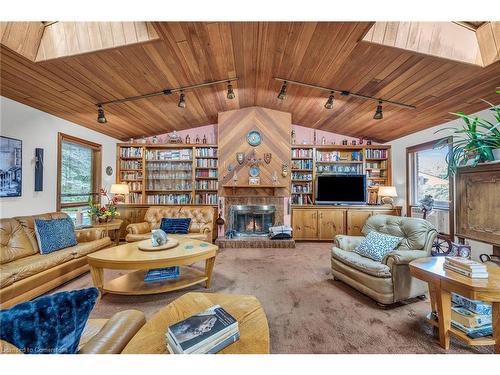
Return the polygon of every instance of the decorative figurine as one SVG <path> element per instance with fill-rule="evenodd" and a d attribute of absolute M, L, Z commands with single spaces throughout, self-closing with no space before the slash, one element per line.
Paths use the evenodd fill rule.
<path fill-rule="evenodd" d="M 198 134 L 197 133 L 195 140 L 195 144 L 200 144 L 200 139 Z"/>
<path fill-rule="evenodd" d="M 152 144 L 158 144 L 159 142 L 158 138 L 155 134 L 155 136 L 153 136 L 152 140 Z"/>
<path fill-rule="evenodd" d="M 372 141 L 371 140 L 367 140 L 367 143 L 365 144 L 370 145 L 372 144 Z"/>
<path fill-rule="evenodd" d="M 317 139 L 316 130 L 314 130 L 313 133 L 313 144 L 316 145 L 317 143 Z"/>
<path fill-rule="evenodd" d="M 270 164 L 272 157 L 272 153 L 264 153 L 264 160 L 266 164 Z"/>
<path fill-rule="evenodd" d="M 179 144 L 183 143 L 182 142 L 182 138 L 178 135 L 176 130 L 174 130 L 173 133 L 169 134 L 168 135 L 168 143 Z"/>
<path fill-rule="evenodd" d="M 288 173 L 288 164 L 284 163 L 283 165 L 282 163 L 282 169 L 281 173 L 283 177 L 287 177 Z"/>
<path fill-rule="evenodd" d="M 352 140 L 351 143 L 352 145 L 356 145 L 356 140 Z"/>
<path fill-rule="evenodd" d="M 236 155 L 236 159 L 238 163 L 238 164 L 242 165 L 244 163 L 245 157 L 245 153 L 243 152 L 237 152 Z"/>
<path fill-rule="evenodd" d="M 326 145 L 326 138 L 323 136 L 321 140 L 321 144 L 324 145 Z"/>
<path fill-rule="evenodd" d="M 347 139 L 343 139 L 345 140 L 342 140 L 342 145 L 348 145 L 348 143 Z"/>
<path fill-rule="evenodd" d="M 204 135 L 202 141 L 203 144 L 207 144 L 207 140 L 206 135 Z"/>
<path fill-rule="evenodd" d="M 291 134 L 291 141 L 292 145 L 295 145 L 296 141 L 296 133 L 294 129 L 292 129 Z"/>
<path fill-rule="evenodd" d="M 274 171 L 272 177 L 273 185 L 277 185 L 278 181 L 278 176 L 276 171 Z"/>
<path fill-rule="evenodd" d="M 129 143 L 133 144 L 134 142 L 134 138 L 130 138 Z"/>
<path fill-rule="evenodd" d="M 140 141 L 140 143 L 145 144 L 147 143 L 147 140 L 145 136 L 143 136 Z"/>
<path fill-rule="evenodd" d="M 358 145 L 363 145 L 364 141 L 363 138 L 359 138 L 358 143 L 360 144 Z"/>
<path fill-rule="evenodd" d="M 156 229 L 152 230 L 151 242 L 153 247 L 163 246 L 167 243 L 168 239 L 166 232 L 165 232 L 161 229 Z"/>
<path fill-rule="evenodd" d="M 189 134 L 187 134 L 185 138 L 185 142 L 186 144 L 190 144 L 191 143 Z"/>

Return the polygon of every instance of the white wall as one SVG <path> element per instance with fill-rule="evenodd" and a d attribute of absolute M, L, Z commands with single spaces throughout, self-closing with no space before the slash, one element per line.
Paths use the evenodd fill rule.
<path fill-rule="evenodd" d="M 406 208 L 406 148 L 412 146 L 430 141 L 439 139 L 444 137 L 450 135 L 450 131 L 443 131 L 436 134 L 437 130 L 448 127 L 460 127 L 463 120 L 457 119 L 452 121 L 400 138 L 388 143 L 392 146 L 392 165 L 393 183 L 396 187 L 398 195 L 397 204 L 402 205 L 405 212 Z M 472 255 L 476 260 L 480 254 L 485 253 L 492 254 L 492 246 L 487 244 L 482 243 L 475 241 L 470 241 L 472 248 Z M 494 120 L 489 110 L 488 109 L 472 114 L 484 118 L 490 120 Z"/>
<path fill-rule="evenodd" d="M 0 217 L 3 218 L 21 215 L 28 215 L 56 211 L 57 157 L 57 147 L 58 131 L 97 143 L 102 145 L 102 185 L 108 188 L 115 180 L 115 174 L 107 176 L 105 172 L 106 166 L 112 166 L 115 173 L 116 161 L 116 143 L 120 141 L 107 136 L 9 99 L 4 97 L 0 97 L 1 120 L 0 125 L 0 135 L 22 140 L 22 197 L 0 198 Z M 35 148 L 44 148 L 44 163 L 43 192 L 34 192 L 34 154 Z M 111 126 L 109 123 L 102 126 Z"/>

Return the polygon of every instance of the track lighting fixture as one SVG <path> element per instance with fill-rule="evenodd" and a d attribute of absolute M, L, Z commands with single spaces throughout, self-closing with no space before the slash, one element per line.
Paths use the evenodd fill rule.
<path fill-rule="evenodd" d="M 236 78 L 230 78 L 228 79 L 207 82 L 175 88 L 167 88 L 160 91 L 129 97 L 102 102 L 96 104 L 98 108 L 98 116 L 97 121 L 100 123 L 106 123 L 107 121 L 105 117 L 103 106 L 125 103 L 126 102 L 149 98 L 163 95 L 168 96 L 176 92 L 180 92 L 180 99 L 179 97 L 178 107 L 182 108 L 186 107 L 185 95 L 184 92 L 194 90 L 199 88 L 211 86 L 224 83 L 228 85 L 227 88 L 228 89 L 227 96 L 229 100 L 235 98 L 235 94 L 231 82 L 239 80 Z"/>
<path fill-rule="evenodd" d="M 286 95 L 287 85 L 287 81 L 284 81 L 283 85 L 282 86 L 278 95 L 278 99 L 282 100 L 285 99 Z"/>
<path fill-rule="evenodd" d="M 333 108 L 334 98 L 334 92 L 331 92 L 331 93 L 327 101 L 324 106 L 327 109 L 331 109 Z"/>
<path fill-rule="evenodd" d="M 106 116 L 105 118 L 105 113 L 103 108 L 102 105 L 98 105 L 98 114 L 97 121 L 100 123 L 106 123 L 107 121 Z"/>
<path fill-rule="evenodd" d="M 378 103 L 375 113 L 373 117 L 373 119 L 378 120 L 383 119 L 383 112 L 382 105 L 382 101 L 379 101 L 379 105 Z"/>
<path fill-rule="evenodd" d="M 186 106 L 185 95 L 181 89 L 180 97 L 179 98 L 178 107 L 181 108 L 186 108 Z"/>
<path fill-rule="evenodd" d="M 334 94 L 336 93 L 343 97 L 349 97 L 351 96 L 360 99 L 374 101 L 378 102 L 377 108 L 373 118 L 378 120 L 383 118 L 383 114 L 382 107 L 383 103 L 392 105 L 407 109 L 416 109 L 416 106 L 395 101 L 379 98 L 350 91 L 310 84 L 298 81 L 286 80 L 275 76 L 275 80 L 283 82 L 278 97 L 280 99 L 285 99 L 287 87 L 290 84 L 324 91 L 328 91 L 330 95 L 324 107 L 328 109 L 332 109 L 335 98 Z"/>
<path fill-rule="evenodd" d="M 228 80 L 227 93 L 227 99 L 231 99 L 231 100 L 235 98 L 235 95 L 232 84 Z"/>

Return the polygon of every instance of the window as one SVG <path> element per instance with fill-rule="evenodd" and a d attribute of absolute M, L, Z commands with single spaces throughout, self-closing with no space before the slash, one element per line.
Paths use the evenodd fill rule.
<path fill-rule="evenodd" d="M 423 217 L 420 207 L 420 201 L 427 195 L 431 195 L 434 200 L 434 208 L 426 218 L 436 227 L 439 232 L 453 237 L 453 179 L 447 177 L 447 169 L 446 156 L 448 149 L 452 144 L 452 139 L 444 139 L 444 147 L 440 148 L 434 148 L 434 146 L 439 140 L 425 143 L 407 148 L 407 210 L 408 216 L 417 217 Z"/>
<path fill-rule="evenodd" d="M 99 197 L 98 192 L 101 185 L 101 145 L 84 140 L 61 133 L 58 134 L 58 178 L 57 209 L 66 213 L 75 220 L 79 211 L 83 213 L 83 223 L 86 224 L 90 223 L 90 219 L 86 213 L 89 199 L 96 201 Z"/>

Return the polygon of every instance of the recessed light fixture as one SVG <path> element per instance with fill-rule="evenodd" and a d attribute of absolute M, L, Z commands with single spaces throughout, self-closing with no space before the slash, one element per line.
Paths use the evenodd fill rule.
<path fill-rule="evenodd" d="M 179 99 L 178 106 L 180 108 L 186 108 L 185 94 L 181 91 Z"/>
<path fill-rule="evenodd" d="M 378 103 L 375 113 L 373 117 L 373 119 L 378 120 L 383 119 L 383 112 L 382 105 L 382 101 L 379 101 L 379 105 Z"/>
<path fill-rule="evenodd" d="M 231 99 L 231 100 L 235 98 L 235 95 L 232 84 L 231 84 L 229 80 L 227 88 L 227 99 Z"/>
<path fill-rule="evenodd" d="M 282 100 L 285 99 L 286 95 L 287 85 L 287 81 L 284 81 L 283 85 L 282 86 L 278 95 L 278 99 Z"/>
<path fill-rule="evenodd" d="M 334 98 L 334 92 L 332 91 L 327 101 L 324 106 L 327 109 L 331 109 L 333 108 Z"/>
<path fill-rule="evenodd" d="M 102 105 L 98 105 L 98 114 L 97 121 L 100 123 L 105 123 L 107 122 L 107 118 L 106 120 L 104 109 Z"/>

